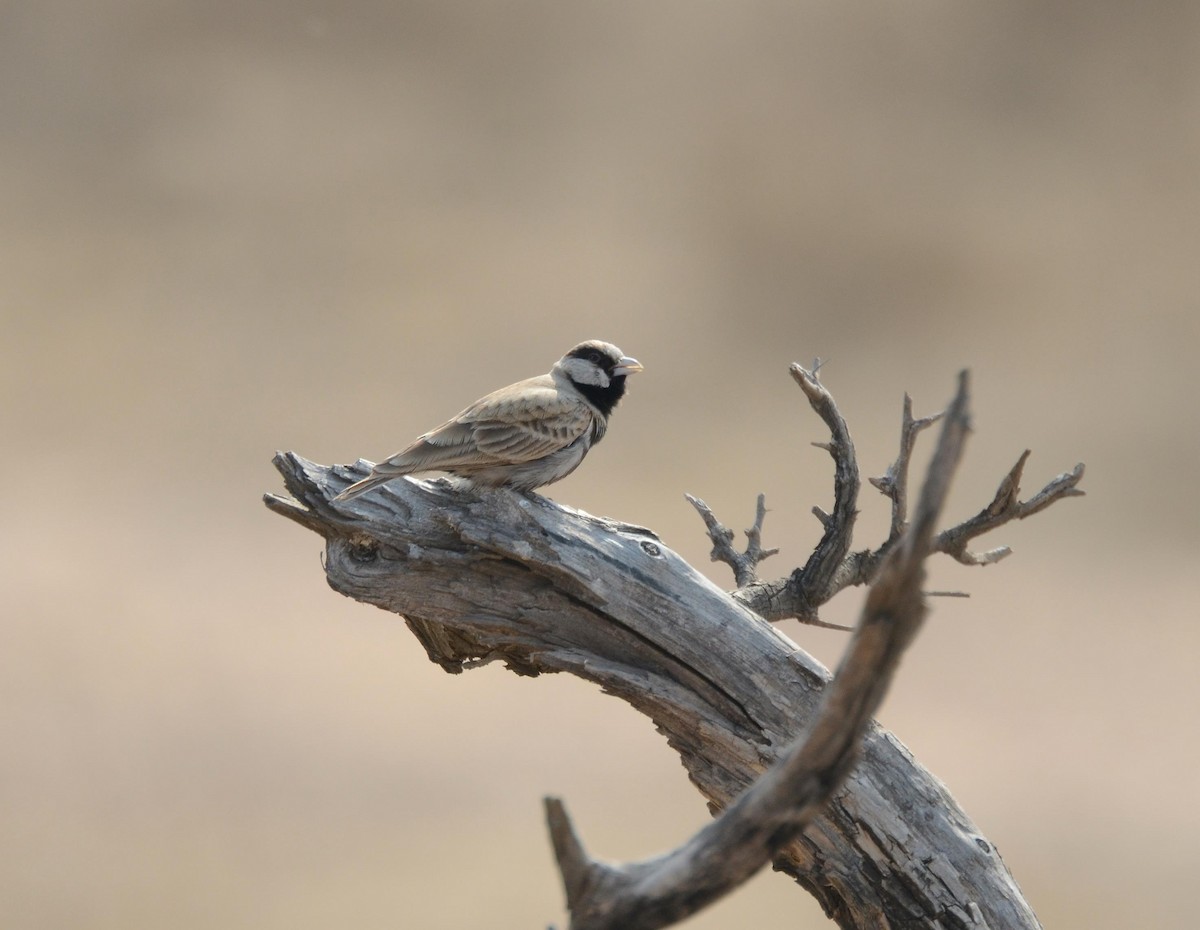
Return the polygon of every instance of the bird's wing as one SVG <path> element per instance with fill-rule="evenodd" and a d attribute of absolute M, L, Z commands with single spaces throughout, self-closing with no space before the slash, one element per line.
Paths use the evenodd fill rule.
<path fill-rule="evenodd" d="M 373 474 L 395 476 L 438 469 L 471 461 L 476 455 L 469 429 L 453 419 L 434 430 L 419 437 L 413 443 L 374 466 Z"/>
<path fill-rule="evenodd" d="M 488 458 L 515 464 L 539 459 L 573 443 L 592 427 L 593 413 L 584 401 L 565 392 L 548 376 L 541 376 L 500 390 L 482 399 L 462 414 L 457 421 L 470 428 L 477 451 Z"/>
<path fill-rule="evenodd" d="M 409 446 L 377 465 L 375 473 L 397 475 L 449 467 L 498 463 L 516 464 L 538 459 L 572 443 L 591 428 L 593 415 L 584 401 L 564 393 L 549 375 L 544 375 L 508 386 L 486 396 L 443 425 L 421 436 Z"/>

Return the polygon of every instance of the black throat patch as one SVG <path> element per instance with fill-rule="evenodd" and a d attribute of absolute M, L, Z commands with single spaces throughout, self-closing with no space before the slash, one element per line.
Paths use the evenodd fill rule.
<path fill-rule="evenodd" d="M 597 385 L 582 384 L 572 381 L 575 388 L 606 418 L 608 417 L 625 393 L 626 375 L 618 375 L 611 378 L 609 387 L 601 387 Z"/>

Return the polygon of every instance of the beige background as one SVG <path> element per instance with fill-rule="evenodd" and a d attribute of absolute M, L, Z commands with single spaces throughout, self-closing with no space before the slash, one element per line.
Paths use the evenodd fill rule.
<path fill-rule="evenodd" d="M 597 854 L 638 858 L 679 842 L 705 815 L 676 760 L 643 718 L 573 679 L 521 680 L 496 667 L 453 678 L 434 668 L 397 618 L 334 595 L 322 581 L 319 540 L 265 511 L 258 498 L 279 486 L 268 459 L 280 447 L 326 462 L 382 457 L 489 389 L 541 371 L 578 339 L 606 337 L 646 363 L 604 444 L 550 496 L 588 510 L 653 526 L 688 559 L 707 567 L 708 545 L 682 493 L 698 493 L 739 528 L 765 490 L 779 573 L 802 561 L 819 532 L 808 508 L 832 497 L 820 426 L 785 373 L 787 362 L 821 357 L 871 475 L 893 458 L 902 391 L 925 413 L 945 403 L 959 366 L 974 370 L 977 428 L 949 516 L 969 515 L 1027 445 L 1030 489 L 1084 459 L 1089 495 L 985 540 L 1017 550 L 1001 567 L 976 571 L 939 561 L 934 581 L 973 598 L 939 603 L 881 716 L 948 785 L 1000 849 L 1047 928 L 1194 927 L 1197 854 L 1197 581 L 1200 443 L 1193 376 L 1200 337 L 1200 6 L 1193 3 L 845 4 L 796 2 L 176 2 L 7 3 L 0 11 L 0 293 L 3 454 L 0 517 L 0 903 L 6 928 L 527 928 L 562 922 L 561 897 L 540 818 L 541 794 L 563 793 Z M 815 904 L 785 879 L 767 874 L 689 926 L 827 927 Z M 787 634 L 832 663 L 845 638 L 786 624 Z M 887 511 L 873 493 L 862 500 L 861 544 L 876 542 Z M 828 616 L 852 619 L 862 592 L 847 592 Z"/>

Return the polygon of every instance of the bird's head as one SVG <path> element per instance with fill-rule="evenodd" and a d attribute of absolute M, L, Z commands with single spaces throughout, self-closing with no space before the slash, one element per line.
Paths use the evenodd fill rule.
<path fill-rule="evenodd" d="M 563 376 L 606 416 L 610 413 L 624 394 L 626 376 L 642 371 L 643 367 L 636 359 L 625 356 L 619 348 L 609 343 L 597 340 L 591 340 L 579 344 L 573 348 L 556 363 L 552 374 Z"/>
<path fill-rule="evenodd" d="M 557 363 L 556 368 L 560 370 L 577 386 L 587 385 L 602 388 L 608 388 L 613 380 L 643 370 L 643 366 L 635 359 L 626 356 L 615 345 L 597 340 L 590 340 L 574 347 Z"/>

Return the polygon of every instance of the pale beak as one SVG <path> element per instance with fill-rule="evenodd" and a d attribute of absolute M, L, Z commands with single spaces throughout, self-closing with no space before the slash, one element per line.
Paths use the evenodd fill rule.
<path fill-rule="evenodd" d="M 621 357 L 613 371 L 613 375 L 626 375 L 644 371 L 644 366 L 634 358 L 628 357 Z"/>

